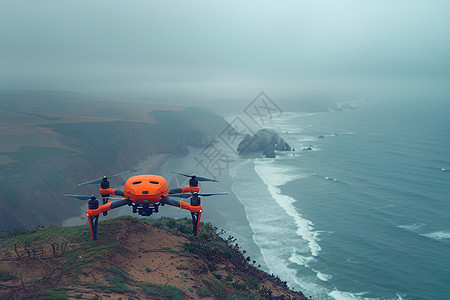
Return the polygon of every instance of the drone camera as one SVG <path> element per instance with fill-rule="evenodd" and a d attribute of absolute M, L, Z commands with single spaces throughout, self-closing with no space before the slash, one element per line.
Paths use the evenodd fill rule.
<path fill-rule="evenodd" d="M 142 206 L 140 205 L 132 205 L 132 207 L 133 213 L 137 213 L 142 216 L 150 216 L 154 213 L 158 213 L 159 211 L 158 206 L 160 205 L 156 204 L 151 205 L 149 204 L 143 204 Z"/>

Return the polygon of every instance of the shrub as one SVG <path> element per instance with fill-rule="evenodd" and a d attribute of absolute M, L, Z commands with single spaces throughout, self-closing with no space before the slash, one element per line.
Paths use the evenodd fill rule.
<path fill-rule="evenodd" d="M 13 273 L 8 270 L 0 270 L 0 281 L 8 281 L 16 278 L 16 277 Z"/>
<path fill-rule="evenodd" d="M 216 263 L 212 262 L 208 262 L 207 265 L 208 265 L 208 269 L 212 272 L 216 270 L 217 268 L 217 267 Z"/>
<path fill-rule="evenodd" d="M 212 295 L 212 293 L 209 289 L 205 288 L 201 288 L 198 292 L 199 296 L 204 297 Z"/>
<path fill-rule="evenodd" d="M 145 283 L 139 285 L 146 294 L 151 295 L 159 295 L 167 297 L 171 297 L 171 299 L 176 300 L 182 300 L 183 298 L 183 291 L 173 286 L 167 285 L 161 285 L 149 283 Z"/>
<path fill-rule="evenodd" d="M 166 225 L 170 228 L 172 228 L 176 227 L 177 224 L 175 220 L 173 219 L 169 219 L 166 224 L 168 224 Z"/>

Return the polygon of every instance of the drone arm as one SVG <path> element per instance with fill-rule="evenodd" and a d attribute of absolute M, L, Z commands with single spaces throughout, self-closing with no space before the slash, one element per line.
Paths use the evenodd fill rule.
<path fill-rule="evenodd" d="M 193 206 L 188 203 L 185 202 L 180 200 L 176 200 L 165 197 L 166 198 L 162 198 L 160 201 L 161 204 L 165 204 L 173 206 L 178 207 L 181 209 L 189 210 L 191 212 L 200 212 L 202 211 L 202 207 L 200 206 Z"/>
<path fill-rule="evenodd" d="M 189 210 L 191 213 L 193 220 L 193 227 L 195 235 L 198 235 L 200 220 L 202 211 L 202 207 L 201 205 L 195 206 L 180 200 L 174 200 L 167 197 L 165 197 L 160 200 L 160 204 L 165 204 L 173 206 L 178 207 L 181 209 Z"/>
<path fill-rule="evenodd" d="M 99 193 L 102 195 L 111 195 L 120 196 L 124 197 L 124 192 L 122 190 L 109 188 L 105 189 L 100 188 Z"/>
<path fill-rule="evenodd" d="M 192 214 L 192 212 L 196 212 L 201 213 L 202 211 L 202 207 L 201 205 L 197 206 L 190 205 L 190 204 L 180 200 L 180 208 L 182 209 L 189 210 Z"/>
<path fill-rule="evenodd" d="M 180 207 L 180 201 L 178 200 L 171 199 L 167 197 L 163 197 L 159 202 L 162 204 L 165 204 L 177 207 L 181 208 Z"/>
<path fill-rule="evenodd" d="M 197 186 L 198 187 L 192 187 L 188 186 L 186 187 L 180 187 L 182 191 L 182 193 L 190 193 L 199 192 L 200 190 L 201 189 Z"/>
<path fill-rule="evenodd" d="M 180 187 L 172 189 L 169 190 L 169 194 L 173 194 L 190 193 L 199 192 L 200 188 L 197 186 L 198 187 L 193 187 L 188 186 L 184 187 Z"/>
<path fill-rule="evenodd" d="M 88 209 L 87 212 L 87 216 L 90 217 L 96 216 L 102 213 L 103 212 L 111 210 L 122 206 L 127 205 L 132 203 L 132 201 L 128 199 L 123 199 L 125 200 L 121 200 L 113 202 L 109 202 L 105 204 L 100 206 L 96 209 Z"/>

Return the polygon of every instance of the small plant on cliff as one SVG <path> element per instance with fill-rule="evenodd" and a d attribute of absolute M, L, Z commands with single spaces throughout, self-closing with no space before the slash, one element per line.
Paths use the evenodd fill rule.
<path fill-rule="evenodd" d="M 0 270 L 0 281 L 8 281 L 16 278 L 16 277 L 13 273 L 8 270 Z"/>
<path fill-rule="evenodd" d="M 159 296 L 172 297 L 169 299 L 178 300 L 182 300 L 183 298 L 183 291 L 173 286 L 167 285 L 161 285 L 149 283 L 148 282 L 146 283 L 138 284 L 138 286 L 148 295 Z"/>

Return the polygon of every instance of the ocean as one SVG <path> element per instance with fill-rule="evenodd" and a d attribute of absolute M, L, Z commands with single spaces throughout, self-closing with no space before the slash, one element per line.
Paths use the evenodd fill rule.
<path fill-rule="evenodd" d="M 202 220 L 226 231 L 223 237 L 234 236 L 241 249 L 265 271 L 277 275 L 292 288 L 316 300 L 406 299 L 450 299 L 450 116 L 450 104 L 421 98 L 419 101 L 358 101 L 356 110 L 336 111 L 316 113 L 285 112 L 266 121 L 265 127 L 275 129 L 296 151 L 276 152 L 277 158 L 265 158 L 249 159 L 240 157 L 217 137 L 216 147 L 231 158 L 220 174 L 211 174 L 222 183 L 201 182 L 202 192 L 231 192 L 231 195 L 204 198 Z M 149 158 L 136 172 L 154 174 L 156 161 L 163 161 L 159 174 L 168 178 L 169 187 L 188 184 L 186 177 L 170 175 L 169 170 L 209 177 L 208 170 L 196 162 L 207 158 L 205 148 L 192 148 L 188 153 Z M 152 216 L 189 217 L 186 211 L 171 207 L 164 207 L 159 214 Z M 243 114 L 226 117 L 230 123 L 237 117 L 248 125 L 252 122 Z M 109 217 L 132 214 L 128 207 L 112 212 Z M 81 222 L 86 222 L 83 212 Z"/>
<path fill-rule="evenodd" d="M 277 275 L 291 287 L 317 299 L 450 299 L 450 121 L 448 105 L 423 99 L 425 101 L 359 102 L 356 110 L 336 111 L 310 114 L 286 112 L 270 121 L 266 127 L 275 129 L 296 151 L 277 153 L 277 158 L 240 159 L 231 165 L 229 172 L 232 182 L 232 191 L 244 207 L 246 220 L 240 226 L 228 227 L 241 245 L 249 245 L 252 256 L 260 263 L 263 270 Z"/>

